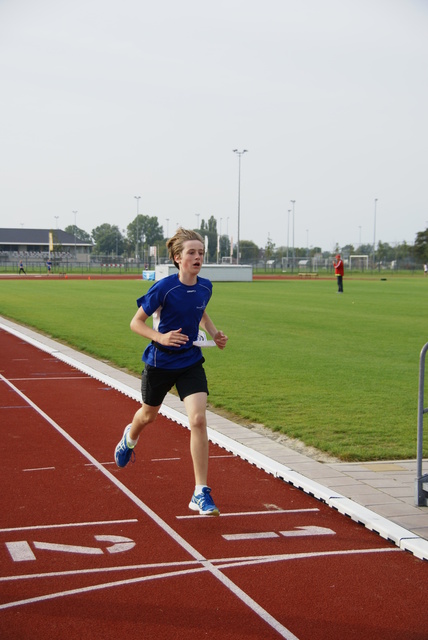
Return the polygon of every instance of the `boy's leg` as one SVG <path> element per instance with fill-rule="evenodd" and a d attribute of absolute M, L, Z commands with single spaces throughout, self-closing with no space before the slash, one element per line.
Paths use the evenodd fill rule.
<path fill-rule="evenodd" d="M 131 424 L 126 426 L 121 439 L 115 449 L 114 458 L 118 467 L 122 468 L 126 466 L 130 460 L 134 461 L 135 457 L 134 448 L 137 443 L 139 435 L 144 428 L 146 426 L 156 419 L 160 406 L 154 407 L 147 405 L 143 403 L 142 407 L 135 413 Z"/>
<path fill-rule="evenodd" d="M 190 446 L 193 463 L 195 482 L 195 491 L 189 504 L 189 508 L 193 511 L 198 511 L 200 515 L 211 516 L 219 516 L 219 511 L 210 495 L 211 490 L 207 485 L 208 467 L 209 445 L 207 431 L 206 414 L 207 394 L 204 392 L 198 392 L 184 398 L 184 402 L 188 416 L 191 430 Z"/>
<path fill-rule="evenodd" d="M 131 424 L 131 428 L 129 434 L 130 439 L 136 441 L 144 428 L 155 420 L 159 411 L 161 405 L 154 407 L 143 403 L 141 407 L 135 413 Z"/>
<path fill-rule="evenodd" d="M 208 441 L 206 417 L 207 395 L 205 392 L 199 392 L 186 396 L 183 400 L 189 420 L 191 434 L 190 437 L 190 449 L 192 458 L 195 480 L 195 485 L 207 485 L 209 445 Z"/>

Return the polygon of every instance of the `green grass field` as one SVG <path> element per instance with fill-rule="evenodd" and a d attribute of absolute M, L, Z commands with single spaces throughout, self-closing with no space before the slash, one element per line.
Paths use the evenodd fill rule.
<path fill-rule="evenodd" d="M 371 460 L 412 458 L 416 457 L 417 401 L 420 350 L 428 340 L 428 280 L 421 277 L 383 279 L 379 278 L 344 278 L 345 295 L 337 295 L 335 280 L 309 280 L 256 281 L 249 283 L 214 283 L 214 295 L 207 310 L 218 327 L 230 337 L 226 350 L 208 349 L 205 353 L 211 405 L 250 423 L 259 423 L 344 460 Z M 141 354 L 147 342 L 130 332 L 129 322 L 136 309 L 135 299 L 148 289 L 150 283 L 136 280 L 23 280 L 0 281 L 0 314 L 37 329 L 48 335 L 136 374 L 141 372 Z M 425 444 L 424 455 L 428 455 L 428 448 Z"/>

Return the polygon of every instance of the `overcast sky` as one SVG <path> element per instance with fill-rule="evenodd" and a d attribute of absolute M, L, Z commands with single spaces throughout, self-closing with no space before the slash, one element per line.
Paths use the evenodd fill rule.
<path fill-rule="evenodd" d="M 326 251 L 349 244 L 414 242 L 416 233 L 428 227 L 428 0 L 68 0 L 0 0 L 0 227 L 62 228 L 75 223 L 88 232 L 106 222 L 125 229 L 138 213 L 157 217 L 170 236 L 178 225 L 195 228 L 200 220 L 215 216 L 219 227 L 236 241 L 238 224 L 238 157 L 232 149 L 249 150 L 241 158 L 241 240 L 251 240 L 264 247 L 269 237 L 277 246 L 292 246 L 293 220 L 291 200 L 295 200 L 294 237 L 295 247 L 320 246 Z"/>

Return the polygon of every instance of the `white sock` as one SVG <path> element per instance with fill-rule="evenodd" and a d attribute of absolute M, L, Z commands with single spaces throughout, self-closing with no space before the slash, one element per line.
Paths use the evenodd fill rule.
<path fill-rule="evenodd" d="M 195 495 L 199 495 L 202 494 L 202 489 L 208 485 L 196 485 L 195 488 Z"/>
<path fill-rule="evenodd" d="M 129 435 L 129 432 L 126 436 L 126 441 L 129 448 L 134 448 L 138 441 L 138 437 L 136 440 L 132 440 Z"/>

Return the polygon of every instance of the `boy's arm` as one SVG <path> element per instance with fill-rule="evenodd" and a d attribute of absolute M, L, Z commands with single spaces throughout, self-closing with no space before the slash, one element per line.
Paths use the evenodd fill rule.
<path fill-rule="evenodd" d="M 217 330 L 213 322 L 205 310 L 201 319 L 200 326 L 212 337 L 216 344 L 220 349 L 224 349 L 229 338 L 221 331 Z"/>
<path fill-rule="evenodd" d="M 174 330 L 167 333 L 163 334 L 147 325 L 146 322 L 149 316 L 145 313 L 142 307 L 139 307 L 131 321 L 130 326 L 131 330 L 141 336 L 165 346 L 171 346 L 178 347 L 184 344 L 188 341 L 188 336 L 182 333 L 182 329 Z"/>

